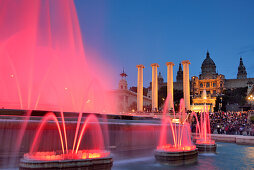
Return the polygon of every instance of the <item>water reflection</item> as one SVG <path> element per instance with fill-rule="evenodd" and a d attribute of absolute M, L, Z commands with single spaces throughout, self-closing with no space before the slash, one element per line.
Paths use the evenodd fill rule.
<path fill-rule="evenodd" d="M 243 148 L 245 155 L 244 164 L 249 165 L 246 167 L 250 168 L 254 168 L 254 147 L 245 147 Z"/>

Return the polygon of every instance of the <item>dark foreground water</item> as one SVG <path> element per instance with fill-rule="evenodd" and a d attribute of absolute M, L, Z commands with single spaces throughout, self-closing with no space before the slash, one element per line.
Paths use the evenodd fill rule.
<path fill-rule="evenodd" d="M 114 161 L 113 165 L 112 170 L 152 170 L 156 169 L 157 170 L 176 169 L 193 170 L 200 169 L 204 170 L 217 169 L 227 170 L 228 169 L 254 169 L 254 146 L 250 146 L 238 145 L 231 143 L 217 143 L 217 153 L 213 153 L 199 154 L 198 158 L 196 163 L 191 164 L 187 165 L 175 166 L 162 164 L 156 161 L 153 155 L 153 149 L 142 150 L 138 150 L 119 152 L 112 152 L 112 154 Z M 18 169 L 17 165 L 11 168 L 11 167 L 0 165 L 0 169 Z"/>
<path fill-rule="evenodd" d="M 217 153 L 204 154 L 200 154 L 196 163 L 190 164 L 189 165 L 173 166 L 161 164 L 156 161 L 153 155 L 153 150 L 142 150 L 129 152 L 113 153 L 114 161 L 113 170 L 130 170 L 128 169 L 137 170 L 145 170 L 143 169 L 149 170 L 156 169 L 160 170 L 169 169 L 208 169 L 206 170 L 215 169 L 254 169 L 254 146 L 250 146 L 238 145 L 230 143 L 217 143 Z"/>

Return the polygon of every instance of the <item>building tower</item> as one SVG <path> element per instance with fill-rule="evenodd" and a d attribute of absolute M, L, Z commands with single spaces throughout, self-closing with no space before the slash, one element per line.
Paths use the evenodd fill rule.
<path fill-rule="evenodd" d="M 127 79 L 126 81 L 127 74 L 124 72 L 124 68 L 121 74 L 120 73 L 121 79 L 122 80 L 120 80 L 118 85 L 118 89 L 122 91 L 127 91 L 128 89 Z M 123 109 L 122 107 L 122 111 L 126 111 L 127 110 L 128 96 L 124 95 L 122 95 L 121 101 Z"/>
<path fill-rule="evenodd" d="M 124 72 L 124 68 L 123 71 L 120 75 L 121 76 L 121 80 L 119 82 L 118 89 L 123 90 L 127 90 L 128 89 L 127 80 L 126 82 L 126 78 L 128 75 Z"/>
<path fill-rule="evenodd" d="M 240 59 L 240 63 L 238 67 L 237 79 L 246 79 L 247 78 L 247 74 L 246 69 L 243 63 L 242 58 L 241 56 Z"/>
<path fill-rule="evenodd" d="M 180 62 L 179 64 L 179 68 L 177 72 L 176 81 L 179 82 L 183 82 L 183 72 L 182 67 Z"/>
<path fill-rule="evenodd" d="M 158 89 L 159 89 L 163 86 L 164 82 L 164 80 L 161 74 L 161 72 L 159 72 L 158 79 Z"/>

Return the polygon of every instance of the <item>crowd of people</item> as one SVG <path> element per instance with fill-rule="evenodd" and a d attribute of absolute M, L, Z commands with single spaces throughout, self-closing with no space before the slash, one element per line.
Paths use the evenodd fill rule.
<path fill-rule="evenodd" d="M 250 119 L 249 117 L 253 114 L 254 116 L 254 111 L 243 111 L 239 112 L 218 112 L 210 113 L 210 123 L 211 133 L 225 134 L 238 135 L 249 135 L 254 136 L 254 124 L 252 124 Z M 193 133 L 196 126 L 194 121 L 192 128 Z"/>

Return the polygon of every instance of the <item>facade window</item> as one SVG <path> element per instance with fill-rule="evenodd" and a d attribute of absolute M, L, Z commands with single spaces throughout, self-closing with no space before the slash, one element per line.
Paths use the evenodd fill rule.
<path fill-rule="evenodd" d="M 213 94 L 216 94 L 216 90 L 213 90 Z"/>
<path fill-rule="evenodd" d="M 202 88 L 203 87 L 203 83 L 200 83 L 200 87 Z"/>
<path fill-rule="evenodd" d="M 204 91 L 200 91 L 201 96 L 202 94 L 202 92 Z"/>
<path fill-rule="evenodd" d="M 121 85 L 121 89 L 123 89 L 123 85 Z"/>
<path fill-rule="evenodd" d="M 210 91 L 207 91 L 208 96 L 210 93 Z"/>
<path fill-rule="evenodd" d="M 216 87 L 216 83 L 213 83 L 213 87 Z"/>
<path fill-rule="evenodd" d="M 206 87 L 210 87 L 210 83 L 208 81 L 206 84 Z"/>

